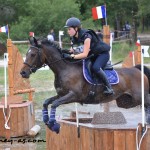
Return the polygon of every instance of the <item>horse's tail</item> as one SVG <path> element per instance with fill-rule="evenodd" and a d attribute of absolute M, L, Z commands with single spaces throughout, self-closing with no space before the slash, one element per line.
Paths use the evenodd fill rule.
<path fill-rule="evenodd" d="M 147 77 L 149 82 L 149 94 L 150 92 L 150 69 L 148 67 L 144 66 L 144 73 Z M 141 70 L 141 65 L 136 65 L 135 68 L 137 68 L 137 69 Z"/>

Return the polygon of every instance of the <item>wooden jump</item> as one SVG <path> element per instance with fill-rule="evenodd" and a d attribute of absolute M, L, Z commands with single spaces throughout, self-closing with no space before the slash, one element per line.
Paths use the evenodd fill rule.
<path fill-rule="evenodd" d="M 28 79 L 23 79 L 20 74 L 20 70 L 22 67 L 24 61 L 17 47 L 12 43 L 11 39 L 8 39 L 7 42 L 8 62 L 8 81 L 9 87 L 8 85 L 9 91 L 9 95 L 7 95 L 7 108 L 3 108 L 6 107 L 5 102 L 5 97 L 3 97 L 0 101 L 0 128 L 1 126 L 0 133 L 0 137 L 4 137 L 8 139 L 11 137 L 16 137 L 23 136 L 27 135 L 27 133 L 35 124 L 35 119 L 32 94 L 34 90 L 35 89 L 31 88 L 30 83 Z M 24 100 L 22 96 L 18 95 L 20 94 L 24 94 L 26 93 L 28 94 L 28 98 Z M 6 128 L 5 124 L 7 124 L 10 129 Z"/>
<path fill-rule="evenodd" d="M 61 128 L 59 135 L 51 131 L 47 128 L 46 132 L 46 136 L 47 150 L 136 150 L 136 127 L 123 127 L 123 125 L 92 125 L 89 123 L 80 123 L 80 137 L 78 138 L 76 123 L 68 120 L 60 120 Z M 150 125 L 146 134 L 142 141 L 141 148 L 140 150 L 150 150 Z M 141 131 L 138 135 L 139 140 L 141 136 Z"/>

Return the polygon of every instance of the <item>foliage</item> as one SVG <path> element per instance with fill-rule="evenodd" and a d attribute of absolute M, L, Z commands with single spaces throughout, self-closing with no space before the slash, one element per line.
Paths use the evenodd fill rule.
<path fill-rule="evenodd" d="M 19 1 L 17 0 L 0 0 L 0 19 L 1 17 L 0 22 L 0 24 L 5 25 L 5 24 L 9 24 L 18 20 L 19 16 L 24 16 L 28 15 L 28 12 L 29 14 L 27 7 L 28 9 L 28 1 L 24 0 Z"/>
<path fill-rule="evenodd" d="M 28 11 L 30 11 L 30 12 L 29 16 L 24 16 L 19 18 L 18 22 L 15 22 L 15 24 L 13 24 L 11 28 L 12 28 L 12 37 L 16 40 L 17 38 L 17 40 L 21 38 L 22 35 L 23 39 L 28 37 L 29 30 L 30 31 L 35 32 L 35 36 L 46 37 L 49 31 L 49 30 L 53 28 L 55 32 L 56 31 L 63 30 L 63 28 L 67 19 L 72 16 L 76 16 L 79 17 L 79 13 L 78 6 L 73 3 L 75 2 L 68 0 L 65 1 L 61 0 L 57 0 L 53 1 L 43 0 L 42 2 L 42 4 L 40 0 L 33 1 L 35 0 L 31 0 L 27 3 L 29 4 Z M 70 10 L 72 10 L 72 13 L 70 13 Z"/>
<path fill-rule="evenodd" d="M 104 19 L 93 21 L 91 9 L 94 7 L 106 4 L 107 14 L 107 21 L 110 26 L 115 29 L 117 22 L 120 26 L 120 29 L 125 22 L 126 21 L 132 22 L 135 18 L 138 25 L 142 23 L 142 26 L 147 25 L 147 30 L 150 25 L 148 21 L 150 17 L 150 10 L 149 8 L 150 4 L 148 0 L 104 0 L 106 1 L 100 0 L 65 0 L 67 1 L 59 0 L 43 0 L 42 2 L 39 0 L 27 0 L 29 1 L 23 0 L 20 1 L 16 0 L 0 0 L 0 26 L 4 25 L 9 24 L 10 32 L 10 37 L 14 40 L 23 40 L 28 38 L 28 34 L 30 31 L 35 32 L 35 36 L 40 37 L 44 37 L 48 35 L 49 30 L 53 28 L 56 34 L 56 37 L 58 37 L 58 30 L 64 30 L 63 26 L 65 25 L 65 21 L 70 17 L 75 16 L 80 18 L 84 28 L 91 28 L 96 30 L 102 27 L 103 22 L 104 24 Z M 4 40 L 8 37 L 1 33 L 0 36 L 0 40 Z M 143 29 L 144 31 L 144 26 Z"/>

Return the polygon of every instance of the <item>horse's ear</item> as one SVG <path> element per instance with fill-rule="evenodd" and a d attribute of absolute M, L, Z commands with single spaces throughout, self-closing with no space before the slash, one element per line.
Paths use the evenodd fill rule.
<path fill-rule="evenodd" d="M 28 39 L 31 45 L 34 46 L 35 45 L 34 42 L 33 37 L 29 37 Z"/>
<path fill-rule="evenodd" d="M 28 38 L 31 45 L 34 46 L 38 47 L 39 45 L 37 39 L 34 37 L 30 37 Z"/>
<path fill-rule="evenodd" d="M 38 42 L 34 36 L 33 38 L 34 42 L 34 46 L 38 47 Z"/>

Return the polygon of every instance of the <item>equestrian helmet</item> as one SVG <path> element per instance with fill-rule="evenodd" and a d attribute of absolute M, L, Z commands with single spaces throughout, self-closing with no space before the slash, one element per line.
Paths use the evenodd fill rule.
<path fill-rule="evenodd" d="M 80 27 L 81 25 L 81 23 L 79 19 L 74 17 L 69 18 L 66 22 L 66 25 L 64 27 L 68 28 L 69 27 Z"/>

